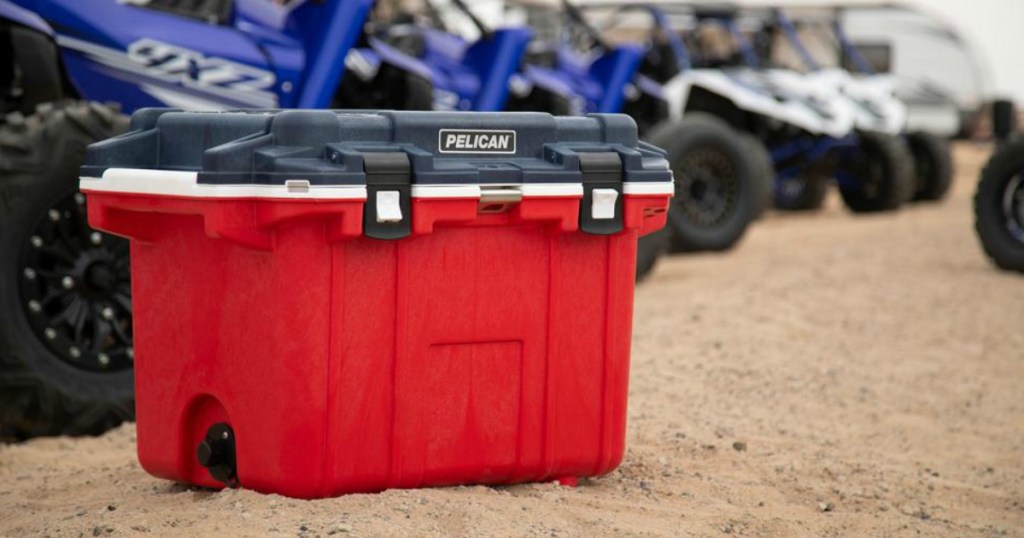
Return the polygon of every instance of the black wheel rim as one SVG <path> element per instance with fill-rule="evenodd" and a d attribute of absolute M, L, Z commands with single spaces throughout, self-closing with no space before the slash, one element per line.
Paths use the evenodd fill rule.
<path fill-rule="evenodd" d="M 1011 235 L 1018 241 L 1024 243 L 1024 172 L 1013 175 L 1008 183 L 1003 195 L 1002 206 L 1006 226 Z"/>
<path fill-rule="evenodd" d="M 134 358 L 131 315 L 129 249 L 127 240 L 98 232 L 89 227 L 84 195 L 76 193 L 67 196 L 39 216 L 23 246 L 19 263 L 21 299 L 31 328 L 42 344 L 63 361 L 76 368 L 89 371 L 112 372 L 131 368 Z"/>
<path fill-rule="evenodd" d="M 735 209 L 739 196 L 739 183 L 734 164 L 722 153 L 711 148 L 698 148 L 687 154 L 675 169 L 677 204 L 688 220 L 701 227 L 712 227 L 727 219 Z"/>

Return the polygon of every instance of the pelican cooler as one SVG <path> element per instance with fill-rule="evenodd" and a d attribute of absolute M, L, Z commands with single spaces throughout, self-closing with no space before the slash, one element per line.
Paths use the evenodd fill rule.
<path fill-rule="evenodd" d="M 477 113 L 308 111 L 201 113 L 151 109 L 135 113 L 129 133 L 91 146 L 81 178 L 92 226 L 131 239 L 139 460 L 155 476 L 211 487 L 236 486 L 301 498 L 415 487 L 473 483 L 498 484 L 600 475 L 615 468 L 623 456 L 637 237 L 663 227 L 673 181 L 663 152 L 638 141 L 634 121 L 620 114 L 561 119 L 539 113 Z"/>

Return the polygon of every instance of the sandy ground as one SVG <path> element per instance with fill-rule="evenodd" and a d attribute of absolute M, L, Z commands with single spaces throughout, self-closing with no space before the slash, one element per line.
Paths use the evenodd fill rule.
<path fill-rule="evenodd" d="M 619 470 L 571 489 L 550 484 L 401 491 L 307 502 L 243 491 L 208 492 L 151 478 L 134 461 L 134 428 L 128 425 L 95 440 L 46 439 L 0 449 L 0 536 L 51 535 L 269 535 L 722 536 L 1024 536 L 1024 283 L 1024 277 L 996 271 L 982 255 L 973 234 L 970 197 L 985 150 L 964 146 L 957 149 L 958 182 L 948 202 L 877 217 L 851 217 L 833 198 L 825 212 L 811 215 L 772 215 L 758 225 L 735 253 L 671 258 L 637 292 L 627 457 Z"/>

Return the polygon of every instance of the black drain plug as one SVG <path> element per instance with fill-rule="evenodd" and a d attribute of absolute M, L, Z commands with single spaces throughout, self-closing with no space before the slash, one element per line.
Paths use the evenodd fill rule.
<path fill-rule="evenodd" d="M 196 453 L 199 463 L 207 469 L 213 478 L 225 484 L 232 488 L 238 487 L 235 446 L 235 437 L 232 429 L 225 423 L 216 423 L 209 428 L 203 441 L 199 443 Z"/>

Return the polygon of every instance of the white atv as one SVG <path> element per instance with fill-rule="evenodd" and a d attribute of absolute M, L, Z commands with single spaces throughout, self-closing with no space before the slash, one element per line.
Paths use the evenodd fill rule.
<path fill-rule="evenodd" d="M 846 205 L 856 213 L 896 209 L 908 199 L 913 186 L 908 151 L 898 138 L 884 133 L 857 130 L 857 112 L 848 99 L 836 98 L 835 88 L 795 70 L 762 70 L 757 52 L 738 23 L 738 11 L 732 7 L 659 6 L 622 6 L 621 11 L 640 9 L 650 14 L 653 24 L 648 57 L 642 72 L 664 83 L 664 93 L 673 121 L 698 113 L 709 114 L 747 134 L 749 152 L 762 155 L 768 192 L 783 208 L 806 208 L 819 206 L 830 181 L 837 178 Z"/>
<path fill-rule="evenodd" d="M 808 84 L 808 91 L 827 94 L 853 115 L 857 136 L 900 138 L 908 149 L 901 158 L 909 160 L 913 181 L 906 197 L 913 200 L 939 200 L 947 194 L 952 178 L 952 166 L 948 143 L 936 135 L 923 131 L 907 132 L 908 108 L 896 95 L 896 82 L 893 77 L 875 72 L 874 68 L 845 35 L 836 9 L 806 9 L 800 12 L 803 16 L 794 21 L 782 9 L 773 9 L 768 18 L 768 28 L 775 34 L 768 37 L 769 55 L 783 56 L 783 63 L 795 63 L 807 72 L 803 75 Z M 793 209 L 813 209 L 819 206 L 824 195 L 824 185 L 802 185 L 802 196 L 786 196 L 783 189 L 775 202 L 782 207 Z M 775 79 L 791 78 L 791 70 L 769 69 L 769 74 Z M 805 40 L 818 46 L 812 48 L 806 47 Z M 841 190 L 843 177 L 838 177 Z M 812 50 L 824 58 L 815 57 Z"/>

